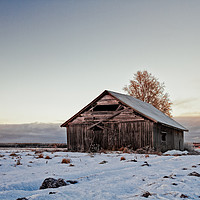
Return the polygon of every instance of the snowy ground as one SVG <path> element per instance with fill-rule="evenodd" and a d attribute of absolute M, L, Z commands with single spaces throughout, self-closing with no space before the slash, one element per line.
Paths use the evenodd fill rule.
<path fill-rule="evenodd" d="M 149 158 L 143 154 L 124 154 L 119 152 L 93 155 L 85 153 L 59 152 L 43 152 L 44 158 L 37 158 L 39 154 L 35 154 L 34 150 L 0 150 L 0 200 L 15 200 L 19 198 L 25 197 L 29 200 L 51 200 L 82 199 L 86 200 L 95 199 L 103 200 L 132 199 L 147 199 L 142 196 L 147 191 L 152 195 L 148 195 L 148 199 L 200 199 L 200 177 L 194 176 L 188 176 L 189 173 L 194 172 L 200 173 L 200 156 L 196 155 L 169 156 L 149 155 Z M 50 177 L 57 179 L 62 178 L 65 180 L 77 180 L 78 184 L 72 184 L 58 188 L 51 188 L 42 190 L 38 190 L 44 179 Z M 62 158 L 69 158 L 74 166 L 70 166 L 70 164 L 61 164 Z M 122 155 L 127 160 L 120 161 Z M 47 154 L 51 159 L 44 159 Z M 20 160 L 20 165 L 17 165 L 17 160 Z M 103 164 L 98 164 L 103 161 L 108 161 Z M 17 154 L 17 156 L 12 156 L 11 153 Z"/>

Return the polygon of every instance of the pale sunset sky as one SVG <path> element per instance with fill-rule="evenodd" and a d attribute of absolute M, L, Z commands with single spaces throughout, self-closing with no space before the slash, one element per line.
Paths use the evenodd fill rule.
<path fill-rule="evenodd" d="M 173 116 L 200 116 L 200 0 L 194 0 L 86 0 L 31 0 L 0 0 L 0 124 L 14 124 L 38 122 L 50 123 L 63 123 L 106 89 L 121 93 L 125 93 L 122 88 L 129 83 L 129 81 L 138 70 L 146 70 L 158 78 L 160 82 L 164 82 L 173 104 Z"/>

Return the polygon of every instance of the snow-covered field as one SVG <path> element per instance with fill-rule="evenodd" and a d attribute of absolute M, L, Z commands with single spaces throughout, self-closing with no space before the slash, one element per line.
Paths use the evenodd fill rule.
<path fill-rule="evenodd" d="M 189 173 L 194 172 L 200 173 L 200 156 L 196 155 L 168 156 L 151 155 L 139 154 L 129 154 L 118 152 L 103 154 L 74 153 L 70 152 L 42 152 L 44 158 L 38 158 L 40 153 L 36 154 L 34 150 L 0 150 L 0 200 L 15 200 L 24 197 L 29 200 L 57 200 L 82 199 L 86 200 L 95 199 L 104 200 L 129 199 L 189 199 L 200 199 L 200 177 L 196 176 L 188 176 Z M 65 181 L 69 180 L 78 181 L 78 183 L 56 188 L 52 188 L 40 190 L 39 189 L 44 179 L 50 177 L 57 179 L 62 177 Z M 63 158 L 71 159 L 71 163 L 67 164 L 61 164 Z M 52 159 L 44 159 L 47 155 Z M 126 160 L 121 161 L 122 155 Z M 145 192 L 147 197 L 142 197 Z"/>

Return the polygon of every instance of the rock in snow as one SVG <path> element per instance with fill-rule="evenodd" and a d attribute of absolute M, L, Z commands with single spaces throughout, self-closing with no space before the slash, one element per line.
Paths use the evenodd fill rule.
<path fill-rule="evenodd" d="M 75 180 L 76 181 L 71 180 L 67 180 L 66 182 L 71 184 L 75 184 L 79 182 Z"/>
<path fill-rule="evenodd" d="M 189 173 L 188 176 L 195 176 L 200 177 L 200 174 L 194 171 L 194 172 Z"/>
<path fill-rule="evenodd" d="M 53 188 L 57 188 L 63 186 L 70 185 L 68 184 L 64 181 L 65 180 L 60 178 L 58 179 L 50 178 L 46 178 L 43 182 L 41 186 L 40 185 L 40 189 Z"/>
<path fill-rule="evenodd" d="M 143 196 L 141 197 L 149 198 L 147 197 L 151 196 L 151 193 L 147 191 L 141 195 Z"/>

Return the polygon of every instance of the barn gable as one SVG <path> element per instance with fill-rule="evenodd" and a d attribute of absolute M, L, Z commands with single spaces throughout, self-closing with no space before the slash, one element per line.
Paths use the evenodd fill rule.
<path fill-rule="evenodd" d="M 67 121 L 61 125 L 61 127 L 65 127 L 69 125 L 80 123 L 86 124 L 91 123 L 102 121 L 133 121 L 144 120 L 144 116 L 143 118 L 142 115 L 137 112 L 133 110 L 133 108 L 128 105 L 125 104 L 110 93 L 110 92 L 106 90 L 89 104 L 71 118 Z"/>

